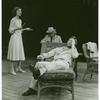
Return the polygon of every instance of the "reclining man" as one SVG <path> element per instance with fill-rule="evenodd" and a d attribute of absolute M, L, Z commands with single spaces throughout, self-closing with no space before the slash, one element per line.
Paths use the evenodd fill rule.
<path fill-rule="evenodd" d="M 79 55 L 79 54 L 75 46 L 77 44 L 77 40 L 75 36 L 72 36 L 67 42 L 66 48 L 65 46 L 61 47 L 60 47 L 53 49 L 47 53 L 43 53 L 43 54 L 37 56 L 37 59 L 42 59 L 42 60 L 46 58 L 52 57 L 52 55 L 54 59 L 52 59 L 54 60 L 50 62 L 46 61 L 37 62 L 35 66 L 36 67 L 30 66 L 30 69 L 33 74 L 33 77 L 32 77 L 30 85 L 28 90 L 21 95 L 26 96 L 28 96 L 34 94 L 36 94 L 37 85 L 37 81 L 39 76 L 44 74 L 46 72 L 54 70 L 65 70 L 69 69 L 70 65 L 71 65 L 72 61 L 73 58 L 77 58 Z"/>

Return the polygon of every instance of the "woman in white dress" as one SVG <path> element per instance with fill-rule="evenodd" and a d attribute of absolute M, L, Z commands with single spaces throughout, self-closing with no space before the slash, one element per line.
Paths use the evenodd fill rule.
<path fill-rule="evenodd" d="M 29 28 L 24 28 L 23 30 L 22 24 L 22 20 L 20 18 L 21 14 L 22 16 L 22 11 L 20 7 L 15 7 L 13 10 L 13 14 L 15 14 L 15 16 L 11 19 L 9 28 L 9 32 L 11 35 L 8 48 L 8 52 L 7 59 L 11 61 L 11 68 L 10 73 L 14 75 L 16 75 L 15 69 L 15 65 L 16 61 L 18 64 L 17 71 L 24 72 L 25 72 L 21 67 L 21 61 L 24 61 L 25 59 L 24 51 L 22 37 L 22 32 L 25 30 L 32 30 Z"/>

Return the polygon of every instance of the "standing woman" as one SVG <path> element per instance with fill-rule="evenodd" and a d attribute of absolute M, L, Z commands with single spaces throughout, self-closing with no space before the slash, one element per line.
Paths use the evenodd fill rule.
<path fill-rule="evenodd" d="M 22 14 L 22 9 L 20 7 L 16 7 L 13 9 L 13 13 L 14 17 L 11 19 L 9 28 L 9 32 L 11 35 L 8 48 L 8 52 L 7 59 L 11 61 L 11 68 L 10 73 L 14 75 L 16 75 L 16 71 L 20 71 L 21 72 L 25 72 L 21 67 L 21 61 L 24 61 L 25 59 L 24 50 L 22 38 L 22 32 L 25 30 L 29 30 L 29 31 L 32 29 L 28 28 L 24 28 L 23 30 L 22 24 L 22 20 L 20 18 Z M 15 69 L 15 63 L 19 64 L 18 65 L 16 70 Z"/>

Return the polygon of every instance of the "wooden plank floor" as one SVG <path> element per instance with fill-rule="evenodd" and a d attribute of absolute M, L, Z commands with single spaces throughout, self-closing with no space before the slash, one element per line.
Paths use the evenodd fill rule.
<path fill-rule="evenodd" d="M 26 97 L 21 96 L 24 91 L 27 90 L 28 87 L 30 82 L 31 74 L 28 70 L 26 73 L 19 73 L 15 76 L 11 75 L 7 73 L 3 73 L 2 76 L 2 100 L 36 100 L 36 95 L 34 95 Z M 87 76 L 87 80 L 85 81 L 83 83 L 82 78 L 83 74 L 78 73 L 79 77 L 78 75 L 78 80 L 74 82 L 76 83 L 74 84 L 75 90 L 75 100 L 97 100 L 98 98 L 98 86 L 97 75 L 94 75 L 93 79 L 92 80 L 88 80 L 89 79 L 88 77 L 90 76 Z M 56 90 L 55 92 L 51 90 L 51 91 L 47 89 L 48 90 L 44 90 L 41 95 L 41 100 L 71 100 L 71 94 L 69 94 L 69 92 L 65 90 L 62 90 L 62 91 L 59 95 L 59 91 Z"/>

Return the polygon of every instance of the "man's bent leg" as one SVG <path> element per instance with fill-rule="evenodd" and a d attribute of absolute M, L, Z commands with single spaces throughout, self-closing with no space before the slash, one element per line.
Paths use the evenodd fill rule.
<path fill-rule="evenodd" d="M 61 60 L 58 60 L 54 62 L 56 66 L 55 69 L 56 70 L 65 70 L 69 69 L 69 63 L 66 62 Z"/>
<path fill-rule="evenodd" d="M 54 69 L 55 68 L 55 64 L 52 62 L 44 61 L 40 61 L 42 62 L 37 62 L 32 72 L 34 77 L 34 79 L 38 79 L 39 76 L 42 75 L 47 71 L 51 69 Z"/>
<path fill-rule="evenodd" d="M 40 71 L 40 75 L 42 75 L 47 71 L 46 66 L 49 65 L 50 62 L 43 61 L 41 62 L 37 62 L 35 66 L 36 69 Z"/>
<path fill-rule="evenodd" d="M 34 77 L 32 77 L 30 83 L 29 88 L 31 88 L 37 91 L 37 80 L 34 79 Z"/>
<path fill-rule="evenodd" d="M 46 67 L 47 71 L 58 70 L 65 70 L 69 69 L 69 64 L 67 62 L 60 60 L 56 60 L 58 61 L 53 61 L 48 63 L 45 67 Z"/>
<path fill-rule="evenodd" d="M 38 62 L 36 66 L 37 70 L 38 68 L 40 72 L 40 75 L 43 75 L 47 70 L 45 66 L 46 66 L 48 62 L 44 61 L 42 62 Z"/>
<path fill-rule="evenodd" d="M 40 75 L 40 72 L 38 68 L 37 67 L 38 65 L 39 67 L 38 62 L 34 65 L 36 66 L 30 65 L 29 68 L 33 75 L 34 79 L 36 79 L 37 80 Z"/>
<path fill-rule="evenodd" d="M 64 70 L 69 68 L 69 64 L 64 62 L 60 60 L 58 61 L 46 62 L 48 61 L 37 62 L 32 72 L 35 79 L 38 79 L 39 76 L 43 74 L 47 71 L 56 70 L 60 70 L 60 69 Z"/>
<path fill-rule="evenodd" d="M 21 95 L 26 96 L 27 96 L 36 94 L 37 92 L 37 80 L 36 80 L 32 77 L 30 82 L 29 89 Z"/>

